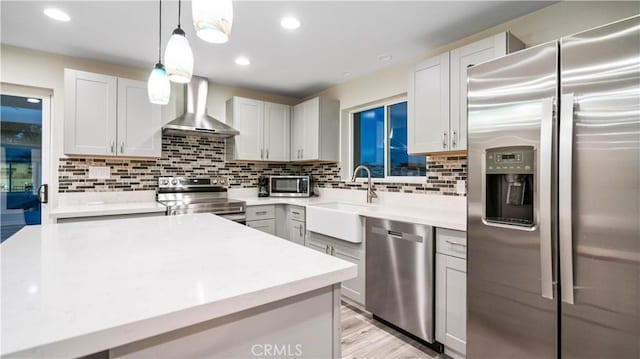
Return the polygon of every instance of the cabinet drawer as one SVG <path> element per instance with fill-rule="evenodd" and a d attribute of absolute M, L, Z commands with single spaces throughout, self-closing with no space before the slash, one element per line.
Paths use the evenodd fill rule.
<path fill-rule="evenodd" d="M 291 220 L 299 221 L 304 222 L 305 220 L 305 209 L 304 207 L 296 206 L 290 206 L 292 205 L 288 206 L 288 218 Z"/>
<path fill-rule="evenodd" d="M 246 224 L 248 227 L 256 229 L 264 232 L 270 234 L 275 235 L 275 219 L 266 219 L 268 220 L 247 221 Z"/>
<path fill-rule="evenodd" d="M 467 249 L 467 245 L 466 232 L 446 229 L 440 228 L 436 228 L 436 252 L 464 259 L 466 259 Z"/>
<path fill-rule="evenodd" d="M 261 220 L 268 219 L 275 219 L 275 205 L 261 205 L 259 206 L 248 206 L 246 210 L 246 217 L 247 221 Z"/>

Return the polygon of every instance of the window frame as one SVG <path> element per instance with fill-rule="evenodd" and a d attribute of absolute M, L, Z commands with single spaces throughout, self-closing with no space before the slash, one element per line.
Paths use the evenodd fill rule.
<path fill-rule="evenodd" d="M 347 181 L 350 181 L 350 177 L 353 173 L 354 165 L 354 115 L 361 112 L 374 109 L 379 107 L 383 107 L 384 115 L 384 171 L 385 177 L 381 178 L 372 178 L 372 181 L 390 183 L 426 183 L 427 175 L 423 176 L 389 176 L 389 112 L 388 107 L 408 101 L 407 96 L 400 96 L 385 100 L 371 103 L 366 105 L 355 107 L 349 110 L 348 115 L 348 128 L 349 132 L 348 143 L 349 148 L 348 153 L 349 171 Z M 362 178 L 358 177 L 355 182 L 361 183 L 367 181 L 366 177 Z"/>

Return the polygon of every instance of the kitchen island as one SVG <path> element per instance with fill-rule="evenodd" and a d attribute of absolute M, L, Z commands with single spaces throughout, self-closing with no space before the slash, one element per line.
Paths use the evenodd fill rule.
<path fill-rule="evenodd" d="M 2 244 L 2 294 L 1 357 L 77 357 L 109 350 L 109 357 L 250 357 L 257 356 L 340 357 L 340 282 L 356 276 L 356 267 L 352 264 L 210 214 L 126 219 L 26 227 Z"/>

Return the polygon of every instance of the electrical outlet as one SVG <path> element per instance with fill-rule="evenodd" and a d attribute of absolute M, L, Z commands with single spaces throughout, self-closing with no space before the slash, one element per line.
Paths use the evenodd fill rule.
<path fill-rule="evenodd" d="M 466 181 L 464 180 L 457 180 L 456 186 L 456 190 L 457 194 L 465 194 L 466 192 Z"/>
<path fill-rule="evenodd" d="M 110 167 L 104 166 L 90 166 L 88 175 L 90 179 L 110 179 Z"/>

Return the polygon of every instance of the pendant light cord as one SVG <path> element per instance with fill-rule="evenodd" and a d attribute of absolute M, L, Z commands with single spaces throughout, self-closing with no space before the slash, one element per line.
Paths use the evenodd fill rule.
<path fill-rule="evenodd" d="M 159 0 L 159 38 L 158 57 L 158 63 L 161 63 L 161 57 L 162 39 L 162 35 L 161 37 L 162 31 L 162 0 Z"/>
<path fill-rule="evenodd" d="M 178 8 L 178 28 L 181 28 L 181 0 L 178 0 L 179 7 Z"/>

